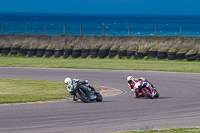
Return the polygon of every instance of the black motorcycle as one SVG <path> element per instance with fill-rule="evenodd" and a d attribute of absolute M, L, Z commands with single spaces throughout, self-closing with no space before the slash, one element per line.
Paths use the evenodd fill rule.
<path fill-rule="evenodd" d="M 74 101 L 77 101 L 79 99 L 83 102 L 88 103 L 88 102 L 96 100 L 97 102 L 101 102 L 103 99 L 102 95 L 98 92 L 97 91 L 93 91 L 88 87 L 82 84 L 78 84 L 78 87 L 71 92 L 70 91 L 71 95 L 74 95 L 73 98 Z"/>

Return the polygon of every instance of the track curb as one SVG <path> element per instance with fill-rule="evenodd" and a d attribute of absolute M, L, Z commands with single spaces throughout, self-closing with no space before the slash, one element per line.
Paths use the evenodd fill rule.
<path fill-rule="evenodd" d="M 107 97 L 112 96 L 119 95 L 123 93 L 124 93 L 124 91 L 120 89 L 112 88 L 103 86 L 98 86 L 100 87 L 100 91 L 99 91 L 101 95 L 102 93 L 102 96 Z"/>

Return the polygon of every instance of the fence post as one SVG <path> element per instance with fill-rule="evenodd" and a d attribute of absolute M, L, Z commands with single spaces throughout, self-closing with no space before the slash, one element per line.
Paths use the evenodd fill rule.
<path fill-rule="evenodd" d="M 128 36 L 130 36 L 130 26 L 128 26 Z"/>
<path fill-rule="evenodd" d="M 105 36 L 105 26 L 103 26 L 103 36 Z"/>
<path fill-rule="evenodd" d="M 65 34 L 65 26 L 64 24 L 63 28 L 64 36 Z"/>
<path fill-rule="evenodd" d="M 182 35 L 182 29 L 180 25 L 180 38 Z"/>
<path fill-rule="evenodd" d="M 155 26 L 155 36 L 157 36 L 157 26 Z"/>
<path fill-rule="evenodd" d="M 27 34 L 27 24 L 25 27 L 25 34 Z"/>
<path fill-rule="evenodd" d="M 4 35 L 4 25 L 2 25 L 2 35 Z"/>
<path fill-rule="evenodd" d="M 82 25 L 80 25 L 80 36 L 82 36 Z"/>
<path fill-rule="evenodd" d="M 45 24 L 45 35 L 47 35 L 47 26 Z"/>

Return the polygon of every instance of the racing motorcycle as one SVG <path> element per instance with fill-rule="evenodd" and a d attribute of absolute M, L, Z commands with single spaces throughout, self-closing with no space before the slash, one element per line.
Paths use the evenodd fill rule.
<path fill-rule="evenodd" d="M 84 85 L 80 84 L 82 85 L 78 85 L 80 86 L 76 88 L 78 89 L 75 89 L 69 93 L 71 93 L 71 95 L 75 95 L 73 97 L 75 100 L 76 102 L 79 98 L 82 102 L 88 103 L 88 102 L 96 100 L 97 102 L 101 102 L 103 99 L 102 95 L 98 92 L 97 91 L 93 91 L 88 87 Z"/>
<path fill-rule="evenodd" d="M 140 88 L 140 92 L 142 93 L 137 94 L 141 96 L 139 97 L 144 97 L 152 99 L 160 97 L 159 96 L 159 95 L 158 91 L 154 88 L 153 87 L 154 91 L 151 93 L 150 89 L 144 86 Z M 139 82 L 138 84 L 136 83 L 135 85 L 139 85 Z"/>

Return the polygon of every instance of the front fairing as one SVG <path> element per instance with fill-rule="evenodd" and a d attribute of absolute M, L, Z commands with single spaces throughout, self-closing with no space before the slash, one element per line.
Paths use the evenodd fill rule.
<path fill-rule="evenodd" d="M 78 88 L 85 90 L 85 91 L 89 97 L 90 100 L 94 99 L 91 97 L 91 93 L 92 93 L 88 87 L 84 85 L 80 84 L 79 84 L 76 89 L 80 89 Z"/>
<path fill-rule="evenodd" d="M 94 100 L 98 97 L 93 93 L 95 92 L 91 91 L 92 90 L 88 87 L 84 85 L 80 85 L 79 87 L 85 90 L 87 90 L 88 95 L 90 100 Z"/>

